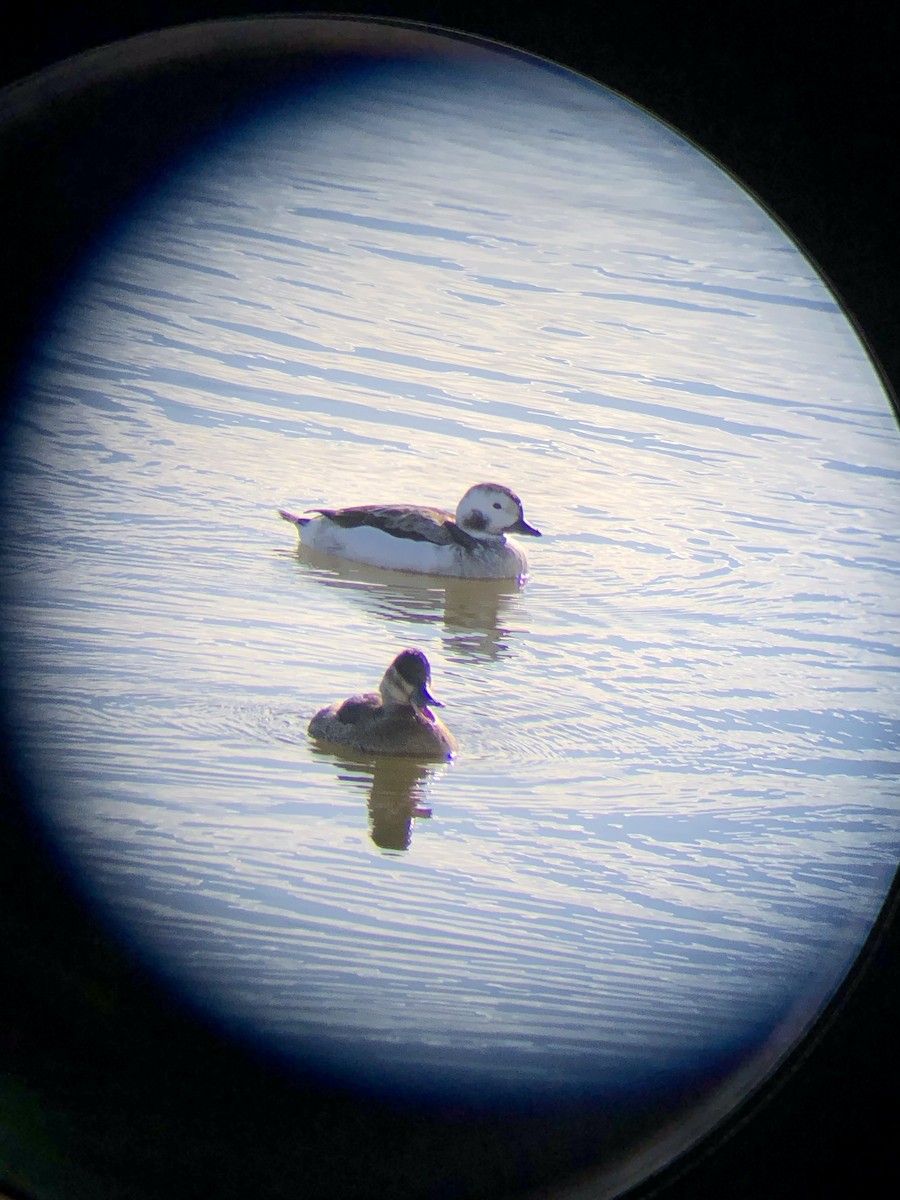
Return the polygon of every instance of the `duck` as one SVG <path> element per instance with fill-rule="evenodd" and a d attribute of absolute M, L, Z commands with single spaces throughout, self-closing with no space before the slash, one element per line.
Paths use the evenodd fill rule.
<path fill-rule="evenodd" d="M 376 755 L 409 756 L 424 758 L 448 758 L 459 749 L 456 739 L 430 708 L 445 706 L 430 693 L 431 669 L 427 657 L 420 649 L 410 648 L 398 653 L 385 672 L 377 692 L 358 695 L 320 709 L 312 718 L 307 729 L 311 739 Z"/>
<path fill-rule="evenodd" d="M 507 532 L 540 538 L 540 531 L 525 521 L 521 499 L 505 485 L 485 482 L 471 486 L 459 502 L 455 514 L 439 508 L 396 504 L 309 509 L 303 517 L 279 508 L 279 516 L 296 526 L 302 547 L 373 566 L 420 574 L 476 579 L 526 578 L 528 563 L 524 550 L 506 537 Z"/>

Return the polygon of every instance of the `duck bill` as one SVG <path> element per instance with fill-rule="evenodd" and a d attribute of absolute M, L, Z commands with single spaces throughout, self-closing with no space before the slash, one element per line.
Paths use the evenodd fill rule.
<path fill-rule="evenodd" d="M 524 535 L 538 537 L 542 536 L 541 532 L 536 528 L 526 523 L 523 518 L 508 528 L 508 532 Z"/>
<path fill-rule="evenodd" d="M 431 695 L 425 686 L 422 686 L 418 694 L 412 698 L 414 706 L 427 720 L 432 722 L 436 719 L 434 714 L 430 709 L 429 704 L 438 707 L 444 707 L 445 705 Z"/>

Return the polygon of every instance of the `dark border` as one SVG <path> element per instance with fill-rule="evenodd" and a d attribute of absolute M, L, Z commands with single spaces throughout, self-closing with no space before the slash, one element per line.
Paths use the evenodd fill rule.
<path fill-rule="evenodd" d="M 504 5 L 487 12 L 469 5 L 366 5 L 369 14 L 432 20 L 539 53 L 611 86 L 663 118 L 723 163 L 766 204 L 819 266 L 858 325 L 896 397 L 899 365 L 896 145 L 897 46 L 887 13 L 816 14 L 792 24 L 790 9 L 665 6 L 632 4 L 580 12 L 561 3 L 548 10 Z M 892 1195 L 890 1152 L 897 1115 L 890 1070 L 897 1061 L 898 930 L 888 911 L 849 985 L 818 1032 L 762 1095 L 753 1098 L 711 1142 L 686 1156 L 637 1192 L 673 1200 L 758 1200 L 845 1190 L 859 1197 Z M 62 1048 L 53 1041 L 60 1003 L 105 1015 L 107 1029 L 141 1014 L 149 1031 L 171 1035 L 182 1015 L 165 1011 L 130 964 L 110 956 L 101 939 L 80 921 L 62 877 L 35 867 L 44 857 L 32 831 L 8 815 L 6 879 L 19 879 L 23 890 L 9 893 L 4 915 L 13 939 L 25 902 L 41 915 L 49 944 L 31 947 L 29 986 L 34 1019 L 24 1036 L 43 1028 L 48 1057 Z M 72 53 L 166 24 L 229 14 L 226 5 L 156 6 L 150 14 L 118 14 L 111 5 L 88 4 L 49 21 L 46 12 L 21 12 L 22 25 L 13 45 L 7 45 L 4 82 Z M 8 309 L 42 311 L 50 276 L 41 274 L 41 247 L 21 240 L 6 279 Z M 328 1144 L 333 1097 L 314 1096 L 320 1140 Z M 184 1195 L 202 1191 L 213 1164 L 197 1160 Z M 198 1094 L 222 1086 L 221 1076 L 193 1067 Z M 57 246 L 77 258 L 81 246 L 77 220 Z M 246 1064 L 235 1071 L 234 1084 L 251 1087 L 256 1077 Z M 107 1047 L 109 1071 L 127 1071 L 129 1062 Z M 77 1046 L 86 1028 L 75 1019 L 67 1030 Z M 580 1138 L 558 1134 L 560 1153 Z M 357 1114 L 361 1142 L 372 1134 Z M 91 1039 L 81 1043 L 86 1054 L 98 1053 Z M 282 1093 L 285 1105 L 297 1102 L 290 1088 Z M 262 1119 L 247 1105 L 251 1128 Z M 165 1146 L 156 1145 L 155 1160 L 165 1159 Z M 389 1122 L 378 1129 L 389 1145 Z M 154 1194 L 152 1171 L 146 1195 Z"/>

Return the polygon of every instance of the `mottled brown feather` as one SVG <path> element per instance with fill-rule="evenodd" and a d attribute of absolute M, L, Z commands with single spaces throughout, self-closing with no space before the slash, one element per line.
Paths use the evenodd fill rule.
<path fill-rule="evenodd" d="M 459 544 L 469 546 L 476 540 L 457 525 L 453 514 L 437 508 L 414 507 L 398 505 L 367 505 L 333 509 L 314 509 L 309 511 L 321 514 L 342 528 L 351 528 L 367 526 L 382 530 L 393 536 L 440 545 Z"/>

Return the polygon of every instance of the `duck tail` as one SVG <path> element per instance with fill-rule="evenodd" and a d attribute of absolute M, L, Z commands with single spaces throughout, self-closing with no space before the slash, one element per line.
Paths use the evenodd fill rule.
<path fill-rule="evenodd" d="M 301 517 L 293 514 L 288 511 L 279 509 L 278 513 L 281 518 L 293 524 L 299 528 L 308 524 L 311 518 L 307 517 Z"/>

